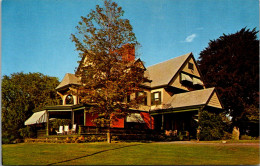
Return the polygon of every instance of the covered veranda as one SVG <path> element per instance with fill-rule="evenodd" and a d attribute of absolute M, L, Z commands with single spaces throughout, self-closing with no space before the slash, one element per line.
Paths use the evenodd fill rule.
<path fill-rule="evenodd" d="M 205 110 L 210 112 L 219 113 L 223 111 L 223 106 L 219 100 L 218 95 L 215 88 L 209 88 L 205 89 L 187 92 L 173 95 L 168 102 L 164 104 L 162 109 L 153 110 L 149 113 L 154 117 L 155 121 L 156 130 L 164 132 L 165 131 L 177 131 L 178 133 L 183 132 L 183 133 L 188 132 L 190 136 L 196 137 L 196 132 L 198 125 L 198 118 L 201 111 Z"/>
<path fill-rule="evenodd" d="M 82 125 L 84 125 L 86 120 L 86 111 L 89 107 L 89 105 L 79 104 L 77 105 L 64 105 L 48 106 L 44 107 L 44 109 L 45 110 L 34 113 L 28 120 L 26 120 L 24 124 L 27 125 L 36 125 L 45 124 L 46 137 L 50 135 L 50 121 L 54 119 L 67 119 L 71 120 L 71 125 L 76 124 L 77 126 Z"/>
<path fill-rule="evenodd" d="M 155 130 L 165 133 L 168 131 L 176 132 L 175 135 L 179 135 L 184 133 L 188 133 L 188 135 L 194 137 L 196 136 L 196 132 L 198 121 L 199 112 L 203 108 L 199 107 L 190 107 L 192 108 L 174 109 L 168 109 L 155 111 L 151 112 L 151 114 L 154 118 L 155 128 L 156 126 Z"/>

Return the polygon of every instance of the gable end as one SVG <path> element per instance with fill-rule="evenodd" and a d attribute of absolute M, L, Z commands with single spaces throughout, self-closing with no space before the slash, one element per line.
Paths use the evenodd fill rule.
<path fill-rule="evenodd" d="M 209 106 L 221 109 L 223 109 L 222 103 L 221 103 L 217 94 L 215 90 L 214 90 L 209 99 L 210 100 L 208 100 L 206 105 Z"/>

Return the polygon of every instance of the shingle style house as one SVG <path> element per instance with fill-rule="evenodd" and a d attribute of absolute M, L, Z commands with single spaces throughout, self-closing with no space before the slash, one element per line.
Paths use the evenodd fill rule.
<path fill-rule="evenodd" d="M 193 55 L 192 52 L 146 68 L 145 75 L 150 81 L 143 83 L 144 91 L 146 95 L 146 99 L 144 105 L 140 106 L 136 113 L 118 121 L 112 125 L 115 128 L 127 128 L 133 123 L 141 123 L 144 129 L 148 129 L 161 131 L 168 130 L 187 131 L 191 134 L 195 134 L 196 130 L 193 125 L 198 119 L 198 115 L 201 110 L 205 110 L 219 112 L 223 109 L 222 105 L 215 88 L 210 88 L 206 89 L 203 82 L 203 78 L 199 70 Z M 95 126 L 92 121 L 96 117 L 89 114 L 86 111 L 90 105 L 84 105 L 80 103 L 79 96 L 75 95 L 76 93 L 70 95 L 70 90 L 75 92 L 78 90 L 74 86 L 81 86 L 80 79 L 73 74 L 67 73 L 56 89 L 62 100 L 62 105 L 45 108 L 47 123 L 49 118 L 71 118 L 73 124 L 85 126 Z M 129 98 L 134 98 L 136 94 L 132 94 Z M 81 63 L 85 61 L 82 59 Z"/>

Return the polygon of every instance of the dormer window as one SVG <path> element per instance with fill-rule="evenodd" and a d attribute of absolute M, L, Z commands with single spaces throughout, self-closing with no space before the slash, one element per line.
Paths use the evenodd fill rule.
<path fill-rule="evenodd" d="M 192 62 L 191 64 L 189 61 L 188 66 L 188 68 L 192 70 L 194 70 L 194 66 Z"/>
<path fill-rule="evenodd" d="M 161 103 L 161 92 L 159 91 L 157 92 L 152 93 L 152 97 L 151 95 L 152 99 L 152 103 L 150 104 L 155 105 L 160 105 Z"/>

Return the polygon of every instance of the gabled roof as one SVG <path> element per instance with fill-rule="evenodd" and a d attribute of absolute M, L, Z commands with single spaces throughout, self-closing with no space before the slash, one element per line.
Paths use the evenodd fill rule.
<path fill-rule="evenodd" d="M 170 100 L 166 103 L 166 107 L 169 108 L 178 108 L 196 106 L 200 106 L 207 105 L 213 95 L 215 91 L 215 88 L 207 88 L 209 89 L 205 89 L 193 91 L 177 94 L 173 95 Z M 224 108 L 221 105 L 222 109 Z"/>
<path fill-rule="evenodd" d="M 80 80 L 80 79 L 73 74 L 69 73 L 66 73 L 66 74 L 61 82 L 56 88 L 56 90 L 61 88 L 67 85 L 81 85 Z"/>
<path fill-rule="evenodd" d="M 133 63 L 138 64 L 139 62 L 140 67 L 141 67 L 145 70 L 146 70 L 146 66 L 145 68 L 143 61 L 142 62 L 140 58 L 137 59 L 133 61 L 135 62 Z"/>
<path fill-rule="evenodd" d="M 188 53 L 188 54 L 183 55 L 166 61 L 149 67 L 147 67 L 146 75 L 149 75 L 149 79 L 152 80 L 151 85 L 149 86 L 153 87 L 164 86 L 169 84 L 171 80 L 177 73 L 187 59 L 188 57 L 192 55 L 192 53 Z"/>

